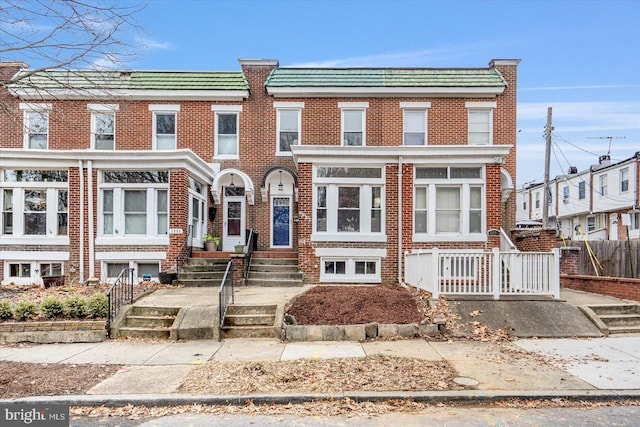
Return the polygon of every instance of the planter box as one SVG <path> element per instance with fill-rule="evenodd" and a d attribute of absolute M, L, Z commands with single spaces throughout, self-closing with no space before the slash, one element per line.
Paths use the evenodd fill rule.
<path fill-rule="evenodd" d="M 65 276 L 60 275 L 62 276 L 42 276 L 43 283 L 45 288 L 47 288 L 55 286 L 64 286 L 65 282 Z"/>
<path fill-rule="evenodd" d="M 160 283 L 163 284 L 172 284 L 174 280 L 177 280 L 177 273 L 160 272 L 158 278 Z"/>

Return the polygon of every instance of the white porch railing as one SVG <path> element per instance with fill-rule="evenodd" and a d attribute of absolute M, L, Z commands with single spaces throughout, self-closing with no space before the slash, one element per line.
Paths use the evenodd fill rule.
<path fill-rule="evenodd" d="M 405 281 L 412 285 L 426 290 L 432 293 L 434 298 L 438 298 L 440 294 L 455 295 L 488 295 L 498 299 L 504 295 L 550 295 L 558 300 L 560 287 L 559 276 L 559 250 L 555 249 L 548 253 L 536 252 L 501 251 L 497 248 L 490 252 L 479 250 L 448 250 L 432 249 L 405 253 Z"/>

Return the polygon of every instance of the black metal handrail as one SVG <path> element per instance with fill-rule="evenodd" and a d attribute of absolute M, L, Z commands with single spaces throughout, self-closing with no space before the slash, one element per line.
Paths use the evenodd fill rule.
<path fill-rule="evenodd" d="M 134 268 L 124 268 L 121 272 L 113 284 L 106 293 L 108 300 L 108 309 L 107 330 L 110 334 L 110 328 L 118 313 L 123 306 L 133 303 Z"/>
<path fill-rule="evenodd" d="M 192 257 L 193 235 L 193 225 L 188 225 L 187 233 L 183 241 L 181 248 L 178 253 L 176 257 L 176 272 L 178 275 L 180 268 L 184 263 L 185 259 Z"/>
<path fill-rule="evenodd" d="M 234 302 L 234 292 L 233 269 L 233 262 L 229 260 L 219 291 L 219 306 L 220 324 L 220 328 L 222 328 L 226 314 L 228 306 Z"/>
<path fill-rule="evenodd" d="M 247 284 L 250 268 L 251 263 L 253 254 L 254 242 L 256 236 L 253 229 L 251 229 L 249 235 L 245 252 L 245 256 L 244 275 L 245 285 Z"/>

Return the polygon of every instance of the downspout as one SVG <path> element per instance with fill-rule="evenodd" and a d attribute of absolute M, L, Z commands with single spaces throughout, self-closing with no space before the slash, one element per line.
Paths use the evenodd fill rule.
<path fill-rule="evenodd" d="M 94 249 L 95 244 L 94 237 L 94 209 L 93 202 L 94 198 L 93 193 L 93 164 L 91 160 L 89 160 L 87 169 L 88 173 L 88 217 L 89 233 L 88 237 L 89 249 L 89 277 L 94 279 L 95 275 L 95 258 Z"/>
<path fill-rule="evenodd" d="M 79 262 L 79 281 L 80 283 L 84 282 L 85 277 L 84 276 L 84 170 L 83 161 L 79 160 L 78 166 L 79 172 L 79 184 L 80 188 L 79 197 Z"/>
<path fill-rule="evenodd" d="M 402 200 L 403 189 L 402 182 L 403 177 L 402 170 L 403 159 L 401 155 L 398 158 L 398 171 L 397 175 L 398 179 L 398 242 L 398 283 L 402 283 L 402 278 L 403 268 L 402 270 L 403 253 L 402 236 L 403 236 L 402 213 L 403 209 Z"/>

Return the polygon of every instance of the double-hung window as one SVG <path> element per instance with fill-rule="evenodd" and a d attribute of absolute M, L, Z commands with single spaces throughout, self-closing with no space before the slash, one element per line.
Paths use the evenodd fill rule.
<path fill-rule="evenodd" d="M 427 109 L 432 105 L 427 102 L 401 102 L 400 106 L 403 110 L 403 145 L 419 146 L 427 144 Z"/>
<path fill-rule="evenodd" d="M 41 104 L 21 103 L 20 108 L 24 113 L 24 149 L 48 149 L 49 124 L 49 112 L 52 108 L 51 104 Z"/>
<path fill-rule="evenodd" d="M 366 110 L 368 107 L 368 102 L 341 102 L 337 105 L 341 110 L 341 140 L 343 146 L 366 146 Z"/>
<path fill-rule="evenodd" d="M 625 193 L 629 191 L 629 169 L 628 167 L 620 170 L 620 193 Z"/>
<path fill-rule="evenodd" d="M 467 102 L 466 106 L 468 110 L 468 145 L 488 145 L 493 143 L 493 110 L 496 106 L 496 102 Z"/>
<path fill-rule="evenodd" d="M 177 117 L 180 110 L 180 105 L 149 105 L 149 109 L 153 114 L 153 150 L 175 150 L 177 147 Z"/>
<path fill-rule="evenodd" d="M 242 105 L 213 105 L 211 110 L 215 112 L 215 143 L 215 157 L 222 159 L 235 159 L 239 158 L 239 120 L 242 109 Z"/>
<path fill-rule="evenodd" d="M 99 235 L 101 239 L 100 243 L 110 242 L 109 238 L 143 238 L 140 243 L 156 244 L 165 242 L 168 236 L 169 216 L 169 173 L 165 171 L 124 171 L 106 170 L 102 172 L 100 186 L 100 206 Z"/>
<path fill-rule="evenodd" d="M 117 104 L 89 104 L 87 107 L 91 114 L 91 148 L 98 150 L 115 150 L 115 114 L 119 107 Z"/>
<path fill-rule="evenodd" d="M 2 209 L 0 235 L 4 237 L 47 237 L 49 244 L 64 244 L 69 241 L 67 237 L 68 231 L 68 172 L 64 170 L 13 170 L 5 169 L 0 176 L 0 205 Z"/>
<path fill-rule="evenodd" d="M 384 171 L 382 167 L 350 167 L 316 166 L 314 170 L 314 231 L 312 239 L 320 241 L 386 241 L 384 219 L 384 182 Z"/>
<path fill-rule="evenodd" d="M 301 144 L 301 111 L 304 106 L 304 102 L 274 102 L 274 106 L 277 110 L 277 130 L 276 155 L 291 155 L 291 146 Z"/>
<path fill-rule="evenodd" d="M 563 188 L 563 203 L 568 205 L 570 196 L 570 191 L 569 186 L 565 185 Z"/>
<path fill-rule="evenodd" d="M 443 166 L 441 167 L 416 167 L 415 172 L 414 205 L 414 241 L 440 241 L 455 240 L 463 236 L 465 240 L 481 241 L 485 238 L 484 231 L 484 183 L 482 167 L 466 167 Z"/>
<path fill-rule="evenodd" d="M 578 199 L 581 200 L 585 199 L 586 197 L 586 185 L 585 181 L 580 181 L 578 184 Z"/>
<path fill-rule="evenodd" d="M 600 196 L 607 196 L 608 194 L 608 178 L 607 174 L 602 174 L 604 175 L 600 175 L 599 180 Z"/>

